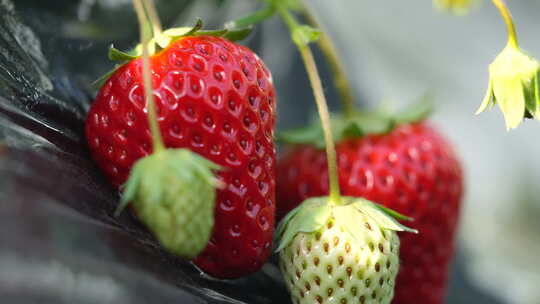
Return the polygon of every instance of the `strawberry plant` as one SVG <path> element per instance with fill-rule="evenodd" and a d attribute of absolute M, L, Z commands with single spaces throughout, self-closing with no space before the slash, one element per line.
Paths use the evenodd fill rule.
<path fill-rule="evenodd" d="M 163 30 L 149 1 L 134 0 L 141 25 L 141 44 L 126 53 L 111 47 L 108 57 L 120 63 L 100 81 L 101 88 L 88 114 L 86 134 L 92 155 L 111 183 L 124 193 L 118 211 L 130 204 L 137 216 L 170 252 L 193 261 L 202 270 L 213 277 L 227 279 L 236 278 L 258 271 L 270 255 L 275 218 L 281 219 L 275 235 L 279 263 L 285 283 L 294 303 L 442 303 L 445 295 L 449 266 L 454 254 L 454 245 L 463 189 L 461 166 L 451 144 L 427 121 L 432 107 L 425 101 L 399 112 L 366 111 L 355 106 L 351 88 L 331 39 L 322 32 L 306 4 L 292 0 L 266 0 L 262 10 L 226 24 L 224 30 L 204 31 L 200 20 L 194 27 Z M 278 138 L 288 147 L 277 165 L 273 134 L 276 109 L 276 95 L 271 74 L 260 58 L 250 50 L 234 42 L 248 34 L 251 27 L 275 15 L 281 16 L 300 54 L 313 90 L 319 118 L 306 127 L 282 132 Z M 508 27 L 508 44 L 489 68 L 489 87 L 478 114 L 498 103 L 505 117 L 507 129 L 516 128 L 524 118 L 538 118 L 540 103 L 538 80 L 539 63 L 520 49 L 512 18 L 503 0 L 493 0 Z M 330 65 L 342 105 L 342 113 L 329 114 L 316 63 L 310 47 L 316 41 Z M 476 1 L 435 1 L 435 7 L 463 15 Z M 302 13 L 311 25 L 298 23 L 296 12 Z M 413 218 L 410 229 L 399 222 Z"/>

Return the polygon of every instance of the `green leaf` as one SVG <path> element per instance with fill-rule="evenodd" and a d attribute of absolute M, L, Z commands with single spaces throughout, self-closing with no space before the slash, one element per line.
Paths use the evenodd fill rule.
<path fill-rule="evenodd" d="M 298 209 L 287 221 L 285 227 L 281 228 L 279 232 L 281 233 L 278 247 L 275 252 L 283 250 L 293 239 L 298 233 L 309 233 L 317 231 L 325 225 L 332 213 L 332 207 L 328 202 L 328 197 L 321 197 L 319 198 L 310 198 L 303 202 Z"/>
<path fill-rule="evenodd" d="M 123 62 L 132 60 L 137 58 L 138 56 L 128 52 L 124 52 L 117 49 L 112 45 L 111 45 L 108 52 L 108 58 L 112 61 L 116 61 Z"/>

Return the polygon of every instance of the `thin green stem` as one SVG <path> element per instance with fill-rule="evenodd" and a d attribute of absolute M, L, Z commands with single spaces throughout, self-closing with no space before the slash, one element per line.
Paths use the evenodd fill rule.
<path fill-rule="evenodd" d="M 153 94 L 151 74 L 150 57 L 148 49 L 148 44 L 151 39 L 151 35 L 145 29 L 144 25 L 148 23 L 149 17 L 146 12 L 143 2 L 145 0 L 133 0 L 134 7 L 137 13 L 138 20 L 140 25 L 140 38 L 142 45 L 142 56 L 143 68 L 142 70 L 143 82 L 148 113 L 148 121 L 151 133 L 154 153 L 165 149 L 158 124 L 154 98 Z"/>
<path fill-rule="evenodd" d="M 337 161 L 335 146 L 331 129 L 330 121 L 330 117 L 322 84 L 313 55 L 309 46 L 301 41 L 296 33 L 301 27 L 285 7 L 278 7 L 278 11 L 290 30 L 294 41 L 297 46 L 303 60 L 312 88 L 322 125 L 326 147 L 328 169 L 329 187 L 330 191 L 329 198 L 331 203 L 338 205 L 342 203 L 339 184 L 337 168 Z"/>
<path fill-rule="evenodd" d="M 272 16 L 276 12 L 275 6 L 271 5 L 267 5 L 267 6 L 260 10 L 259 10 L 252 14 L 233 21 L 226 23 L 225 27 L 229 29 L 240 28 L 245 28 L 259 23 Z"/>
<path fill-rule="evenodd" d="M 519 48 L 518 43 L 517 36 L 515 28 L 511 14 L 504 0 L 492 0 L 493 4 L 496 6 L 500 13 L 506 25 L 508 33 L 508 45 L 513 47 L 515 48 Z"/>
<path fill-rule="evenodd" d="M 332 71 L 333 75 L 334 84 L 339 94 L 343 112 L 346 117 L 350 117 L 354 115 L 355 112 L 354 99 L 351 87 L 347 78 L 343 64 L 331 39 L 326 33 L 316 19 L 312 11 L 307 4 L 303 3 L 303 13 L 308 23 L 315 27 L 320 29 L 322 33 L 318 41 L 318 45 L 328 62 Z"/>
<path fill-rule="evenodd" d="M 153 2 L 153 0 L 142 0 L 143 5 L 145 10 L 148 17 L 151 22 L 154 37 L 161 35 L 162 31 L 162 27 L 161 22 L 158 15 L 157 10 Z"/>

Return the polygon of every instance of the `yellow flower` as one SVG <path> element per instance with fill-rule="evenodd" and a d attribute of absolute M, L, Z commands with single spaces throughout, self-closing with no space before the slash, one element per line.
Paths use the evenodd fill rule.
<path fill-rule="evenodd" d="M 506 46 L 503 50 L 489 66 L 489 83 L 487 92 L 481 105 L 475 114 L 478 114 L 491 108 L 497 103 L 504 116 L 507 130 L 515 128 L 526 118 L 532 118 L 540 120 L 540 86 L 539 82 L 540 64 L 536 59 L 530 56 L 520 49 L 511 15 L 504 1 L 505 0 L 493 0 L 494 5 L 499 9 L 504 20 L 507 26 L 508 34 L 508 41 Z"/>
<path fill-rule="evenodd" d="M 457 15 L 463 15 L 469 12 L 472 7 L 479 1 L 477 0 L 434 0 L 434 6 L 440 10 L 445 11 L 449 11 Z"/>

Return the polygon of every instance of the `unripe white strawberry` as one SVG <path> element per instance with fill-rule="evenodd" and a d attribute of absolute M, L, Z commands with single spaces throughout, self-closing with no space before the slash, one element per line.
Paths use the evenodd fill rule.
<path fill-rule="evenodd" d="M 399 268 L 399 240 L 396 231 L 411 230 L 399 224 L 391 215 L 402 218 L 402 216 L 363 199 L 343 197 L 344 205 L 329 204 L 327 197 L 307 200 L 284 219 L 277 232 L 281 240 L 278 250 L 280 254 L 280 267 L 293 302 L 302 304 L 333 303 L 339 304 L 356 303 L 390 303 L 394 294 L 395 279 Z"/>

